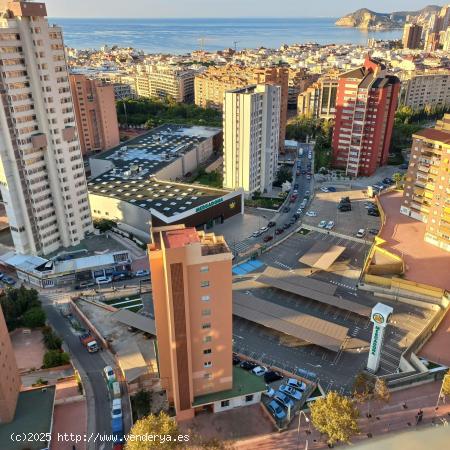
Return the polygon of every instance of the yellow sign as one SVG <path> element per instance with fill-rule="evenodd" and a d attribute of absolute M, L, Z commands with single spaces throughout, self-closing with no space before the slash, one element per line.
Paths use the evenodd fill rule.
<path fill-rule="evenodd" d="M 384 323 L 384 317 L 383 315 L 379 313 L 375 313 L 372 318 L 376 323 L 380 324 Z"/>

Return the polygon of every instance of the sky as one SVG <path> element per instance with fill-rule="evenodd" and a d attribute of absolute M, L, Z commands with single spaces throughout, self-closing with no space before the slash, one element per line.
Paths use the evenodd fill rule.
<path fill-rule="evenodd" d="M 309 0 L 40 0 L 46 2 L 48 17 L 105 17 L 128 18 L 199 18 L 264 17 L 339 17 L 360 8 L 368 8 L 377 12 L 387 12 L 420 9 L 428 4 L 444 5 L 448 2 L 440 0 L 431 1 L 417 0 L 318 0 L 313 2 Z"/>

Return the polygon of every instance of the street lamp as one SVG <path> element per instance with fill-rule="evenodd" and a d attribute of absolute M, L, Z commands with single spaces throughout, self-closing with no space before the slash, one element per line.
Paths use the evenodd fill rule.
<path fill-rule="evenodd" d="M 301 419 L 302 415 L 304 416 L 305 420 L 309 425 L 310 427 L 310 420 L 306 415 L 303 410 L 300 410 L 299 413 L 298 425 L 297 430 L 297 450 L 299 449 L 300 443 L 300 437 Z M 309 449 L 308 448 L 308 437 L 306 440 L 305 446 L 305 450 Z"/>

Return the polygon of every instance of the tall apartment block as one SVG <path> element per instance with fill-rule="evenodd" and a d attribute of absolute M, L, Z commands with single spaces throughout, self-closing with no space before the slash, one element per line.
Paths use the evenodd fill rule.
<path fill-rule="evenodd" d="M 177 420 L 183 420 L 193 417 L 194 413 L 193 405 L 196 397 L 231 389 L 233 383 L 232 358 L 232 255 L 223 237 L 198 231 L 194 228 L 185 228 L 183 224 L 152 229 L 152 241 L 149 247 L 149 254 L 158 345 L 160 379 L 163 387 L 167 390 L 169 402 L 175 406 Z"/>
<path fill-rule="evenodd" d="M 309 73 L 306 69 L 295 69 L 289 68 L 288 73 L 288 108 L 293 109 L 297 109 L 297 103 L 299 94 L 304 91 L 316 81 L 318 80 L 319 76 L 318 74 L 313 74 Z"/>
<path fill-rule="evenodd" d="M 333 163 L 335 167 L 345 169 L 347 175 L 354 177 L 372 175 L 378 167 L 387 164 L 395 114 L 400 86 L 400 81 L 397 77 L 387 74 L 385 68 L 380 62 L 367 57 L 363 66 L 340 75 L 337 93 L 335 126 L 332 139 L 333 155 Z"/>
<path fill-rule="evenodd" d="M 236 89 L 255 84 L 270 84 L 280 86 L 281 90 L 279 142 L 279 149 L 283 150 L 286 131 L 288 101 L 289 91 L 289 69 L 282 67 L 244 67 L 233 65 L 218 67 L 211 67 L 203 73 L 196 76 L 195 81 L 195 103 L 199 106 L 221 109 L 224 101 L 226 91 Z"/>
<path fill-rule="evenodd" d="M 104 83 L 96 79 L 90 79 L 82 74 L 70 74 L 70 80 L 77 122 L 82 154 L 88 154 L 94 152 L 98 152 L 109 149 L 116 146 L 120 143 L 118 123 L 116 110 L 114 89 L 113 85 Z"/>
<path fill-rule="evenodd" d="M 12 346 L 5 321 L 1 307 L 0 308 L 0 366 L 1 370 L 0 385 L 0 424 L 11 422 L 14 418 L 21 382 Z"/>
<path fill-rule="evenodd" d="M 420 48 L 421 37 L 422 35 L 423 27 L 417 24 L 411 23 L 407 23 L 404 27 L 402 40 L 403 48 L 406 49 L 416 49 Z"/>
<path fill-rule="evenodd" d="M 281 98 L 281 90 L 279 86 L 266 84 L 246 87 L 226 92 L 223 113 L 224 127 L 223 176 L 223 183 L 225 188 L 232 189 L 242 187 L 246 193 L 261 192 L 270 192 L 277 169 L 278 157 Z"/>
<path fill-rule="evenodd" d="M 326 120 L 334 119 L 336 110 L 336 103 L 338 83 L 338 74 L 321 77 L 317 82 L 313 84 L 298 96 L 297 109 L 298 114 Z"/>
<path fill-rule="evenodd" d="M 0 9 L 0 190 L 5 206 L 16 251 L 23 254 L 48 254 L 60 248 L 78 244 L 84 238 L 86 233 L 93 231 L 83 161 L 79 143 L 61 28 L 48 25 L 45 3 L 17 1 L 1 1 Z"/>
<path fill-rule="evenodd" d="M 138 96 L 152 98 L 150 97 L 163 98 L 170 97 L 179 102 L 188 103 L 194 101 L 194 79 L 197 71 L 176 66 L 166 65 L 153 65 L 145 67 L 145 72 L 136 77 L 136 87 Z"/>
<path fill-rule="evenodd" d="M 402 105 L 409 106 L 414 110 L 421 109 L 427 106 L 436 107 L 441 107 L 450 105 L 450 74 L 448 70 L 438 70 L 426 71 L 422 72 L 416 71 L 408 74 L 401 78 L 400 102 Z"/>
<path fill-rule="evenodd" d="M 406 176 L 402 205 L 400 210 L 403 214 L 426 223 L 424 241 L 450 252 L 450 198 L 448 194 L 450 190 L 450 114 L 446 114 L 442 120 L 438 121 L 435 127 L 419 131 L 413 135 L 413 140 L 408 170 Z"/>

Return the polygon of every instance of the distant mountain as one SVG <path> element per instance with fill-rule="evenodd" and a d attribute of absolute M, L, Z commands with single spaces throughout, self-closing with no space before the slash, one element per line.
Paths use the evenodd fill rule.
<path fill-rule="evenodd" d="M 337 26 L 352 27 L 363 29 L 379 29 L 377 30 L 403 27 L 408 16 L 415 17 L 421 22 L 425 21 L 431 15 L 440 11 L 441 7 L 436 5 L 430 5 L 418 11 L 401 11 L 389 13 L 380 13 L 372 11 L 366 8 L 362 8 L 339 19 L 335 23 Z"/>

